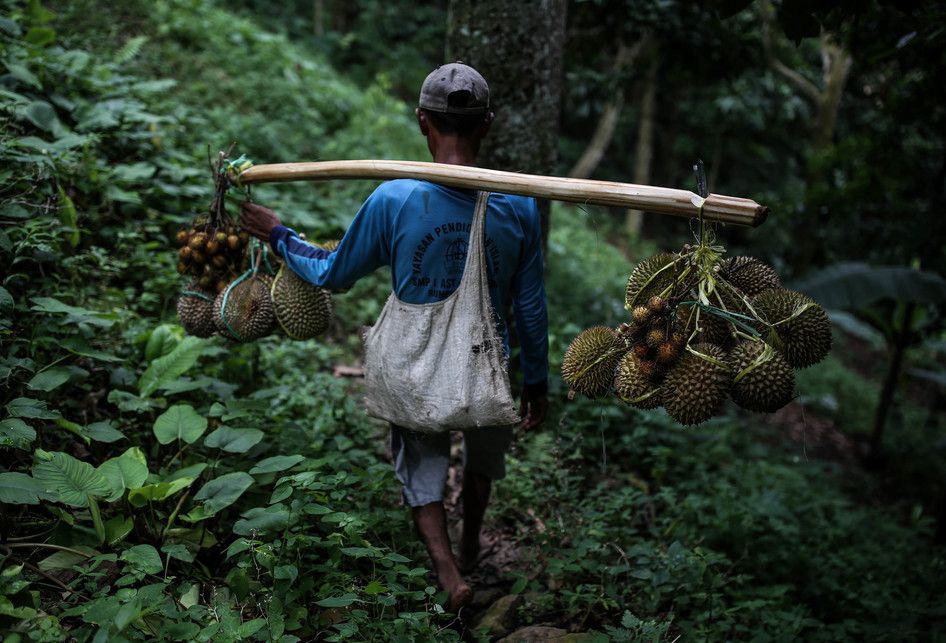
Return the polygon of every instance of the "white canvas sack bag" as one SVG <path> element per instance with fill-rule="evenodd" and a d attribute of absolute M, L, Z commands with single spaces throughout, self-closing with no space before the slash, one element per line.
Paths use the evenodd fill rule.
<path fill-rule="evenodd" d="M 489 192 L 478 192 L 464 271 L 459 287 L 445 300 L 428 304 L 411 304 L 402 301 L 392 292 L 376 323 L 365 335 L 366 358 L 365 367 L 367 414 L 416 431 L 435 432 L 514 424 L 520 421 L 511 393 L 503 342 L 496 328 L 488 284 L 484 229 Z"/>

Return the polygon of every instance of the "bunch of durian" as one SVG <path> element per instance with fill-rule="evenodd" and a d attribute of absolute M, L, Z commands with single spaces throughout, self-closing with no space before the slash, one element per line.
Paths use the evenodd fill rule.
<path fill-rule="evenodd" d="M 727 396 L 741 407 L 758 412 L 773 412 L 788 403 L 794 396 L 794 369 L 807 367 L 823 360 L 831 348 L 831 324 L 822 306 L 803 294 L 783 288 L 775 270 L 758 259 L 745 256 L 724 258 L 722 248 L 703 243 L 684 247 L 680 253 L 660 253 L 641 262 L 630 275 L 625 294 L 625 306 L 632 318 L 615 330 L 601 325 L 582 331 L 566 350 L 562 365 L 563 378 L 570 390 L 593 398 L 611 394 L 626 403 L 645 410 L 663 406 L 672 418 L 683 425 L 697 425 L 720 413 Z"/>
<path fill-rule="evenodd" d="M 247 256 L 244 263 L 250 266 L 243 274 L 233 277 L 217 292 L 205 290 L 200 282 L 193 283 L 178 297 L 177 308 L 179 320 L 187 333 L 199 337 L 208 337 L 216 334 L 238 342 L 254 341 L 278 331 L 293 339 L 302 340 L 317 337 L 327 330 L 333 316 L 333 305 L 331 293 L 300 278 L 284 262 L 278 262 L 272 270 L 269 263 Z M 251 256 L 253 250 L 248 246 L 246 253 Z"/>

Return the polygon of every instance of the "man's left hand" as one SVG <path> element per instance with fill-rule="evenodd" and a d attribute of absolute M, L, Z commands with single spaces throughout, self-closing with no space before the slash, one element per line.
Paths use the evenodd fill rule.
<path fill-rule="evenodd" d="M 261 240 L 268 243 L 272 229 L 276 226 L 281 224 L 279 217 L 273 210 L 247 201 L 242 204 L 240 218 L 239 222 L 242 229 Z"/>
<path fill-rule="evenodd" d="M 523 390 L 520 400 L 520 414 L 523 418 L 520 427 L 524 430 L 530 430 L 542 424 L 546 417 L 548 409 L 548 398 L 547 393 L 531 393 Z"/>

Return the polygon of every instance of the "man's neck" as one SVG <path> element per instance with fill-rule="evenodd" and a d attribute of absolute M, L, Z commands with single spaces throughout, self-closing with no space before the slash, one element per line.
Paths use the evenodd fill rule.
<path fill-rule="evenodd" d="M 478 150 L 461 139 L 453 138 L 442 138 L 432 160 L 437 163 L 467 166 L 476 166 Z"/>

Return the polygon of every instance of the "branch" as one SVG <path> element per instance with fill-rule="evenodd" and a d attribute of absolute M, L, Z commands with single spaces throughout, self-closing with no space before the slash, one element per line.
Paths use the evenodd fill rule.
<path fill-rule="evenodd" d="M 568 176 L 574 178 L 588 178 L 595 171 L 612 139 L 617 126 L 624 102 L 624 94 L 622 90 L 618 90 L 606 104 L 596 127 L 595 131 L 581 156 L 569 172 Z M 632 66 L 642 51 L 651 42 L 651 37 L 648 33 L 643 36 L 631 47 L 627 47 L 623 42 L 619 44 L 612 68 L 614 74 L 618 74 L 628 67 Z"/>

